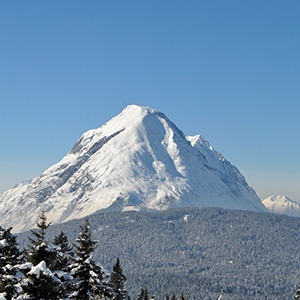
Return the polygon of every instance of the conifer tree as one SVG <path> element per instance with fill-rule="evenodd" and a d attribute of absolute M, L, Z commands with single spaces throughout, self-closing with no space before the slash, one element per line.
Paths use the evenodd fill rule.
<path fill-rule="evenodd" d="M 78 299 L 85 300 L 94 299 L 99 296 L 100 298 L 105 296 L 110 297 L 110 295 L 107 284 L 104 281 L 104 273 L 101 267 L 95 263 L 92 259 L 92 254 L 96 247 L 97 242 L 91 239 L 91 235 L 89 223 L 86 218 L 85 223 L 81 228 L 81 231 L 78 238 L 76 239 L 75 252 L 76 256 L 74 257 L 75 262 L 72 266 L 72 276 L 74 277 L 73 290 L 72 294 L 70 296 L 71 299 Z"/>
<path fill-rule="evenodd" d="M 137 300 L 149 300 L 148 292 L 147 288 L 142 288 L 140 294 L 138 296 Z"/>
<path fill-rule="evenodd" d="M 67 295 L 72 292 L 72 281 L 73 279 L 71 273 L 71 263 L 74 258 L 74 254 L 72 251 L 72 247 L 69 246 L 68 238 L 62 230 L 60 234 L 54 237 L 53 245 L 56 251 L 56 259 L 55 270 L 54 272 L 61 282 L 60 288 L 59 295 L 62 299 Z"/>
<path fill-rule="evenodd" d="M 55 276 L 52 272 L 47 266 L 44 260 L 37 265 L 32 267 L 30 271 L 26 273 L 26 277 L 28 278 L 27 285 L 23 285 L 23 289 L 26 294 L 29 295 L 29 299 L 34 300 L 53 300 L 60 299 L 60 283 L 59 279 L 55 277 Z"/>
<path fill-rule="evenodd" d="M 183 293 L 182 293 L 179 298 L 179 300 L 185 300 Z"/>
<path fill-rule="evenodd" d="M 18 245 L 16 241 L 16 236 L 11 233 L 12 228 L 5 229 L 0 226 L 0 293 L 5 293 L 5 299 L 12 299 L 17 294 L 16 285 L 19 282 L 18 277 L 16 277 L 17 269 L 17 265 L 22 262 L 22 258 L 21 253 L 18 248 Z"/>
<path fill-rule="evenodd" d="M 114 266 L 113 265 L 113 270 L 110 277 L 110 286 L 112 287 L 115 294 L 114 299 L 116 300 L 120 300 L 127 299 L 127 292 L 125 289 L 126 276 L 123 273 L 123 271 L 120 264 L 120 260 L 118 257 Z"/>
<path fill-rule="evenodd" d="M 63 231 L 61 231 L 59 235 L 55 236 L 53 244 L 58 247 L 57 248 L 56 250 L 57 252 L 56 269 L 60 270 L 67 271 L 70 264 L 72 255 L 73 255 L 72 251 L 72 247 L 69 246 L 68 238 L 67 237 Z"/>
<path fill-rule="evenodd" d="M 39 264 L 40 262 L 44 260 L 49 268 L 51 266 L 55 263 L 55 251 L 49 247 L 49 243 L 46 239 L 46 231 L 52 223 L 48 223 L 43 209 L 39 217 L 40 221 L 37 224 L 38 229 L 34 229 L 30 231 L 34 238 L 29 237 L 30 244 L 28 249 L 24 249 L 27 255 L 28 261 L 35 265 Z"/>
<path fill-rule="evenodd" d="M 0 241 L 2 241 L 1 245 L 0 246 L 0 267 L 2 267 L 8 264 L 13 265 L 20 263 L 21 257 L 21 253 L 18 248 L 18 245 L 16 241 L 16 236 L 11 233 L 12 228 L 5 229 L 0 226 Z"/>
<path fill-rule="evenodd" d="M 25 250 L 28 261 L 31 263 L 31 268 L 28 264 L 28 269 L 24 269 L 23 271 L 27 279 L 23 285 L 24 292 L 33 300 L 38 300 L 42 299 L 47 300 L 52 300 L 59 299 L 59 295 L 61 294 L 60 287 L 61 289 L 60 281 L 53 271 L 55 270 L 57 254 L 54 248 L 50 247 L 49 243 L 46 239 L 46 230 L 50 225 L 46 219 L 45 213 L 42 209 L 41 215 L 39 217 L 40 220 L 37 224 L 38 230 L 30 230 L 34 238 L 29 238 L 30 243 L 29 247 Z"/>
<path fill-rule="evenodd" d="M 59 235 L 54 237 L 54 244 L 60 246 L 61 251 L 65 253 L 70 252 L 72 249 L 69 245 L 68 239 L 64 232 L 62 230 Z"/>

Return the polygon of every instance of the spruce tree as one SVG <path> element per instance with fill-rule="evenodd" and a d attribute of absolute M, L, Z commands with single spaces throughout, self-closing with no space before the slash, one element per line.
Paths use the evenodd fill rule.
<path fill-rule="evenodd" d="M 51 300 L 60 299 L 60 283 L 58 278 L 56 278 L 52 272 L 47 266 L 43 259 L 40 263 L 32 267 L 30 271 L 26 273 L 26 276 L 29 280 L 26 285 L 23 286 L 23 289 L 26 294 L 29 295 L 29 299 L 36 300 Z"/>
<path fill-rule="evenodd" d="M 71 272 L 74 279 L 73 287 L 73 291 L 70 296 L 71 299 L 76 299 L 87 300 L 105 296 L 110 297 L 110 294 L 107 286 L 104 281 L 104 273 L 101 267 L 95 263 L 92 259 L 92 254 L 96 247 L 97 242 L 91 239 L 91 235 L 89 223 L 86 218 L 84 225 L 79 227 L 81 227 L 81 232 L 76 240 L 75 251 L 75 262 L 72 266 L 72 270 Z"/>
<path fill-rule="evenodd" d="M 138 296 L 137 300 L 149 300 L 148 292 L 147 288 L 142 288 L 140 294 Z"/>
<path fill-rule="evenodd" d="M 28 248 L 29 249 L 25 249 L 26 254 L 29 262 L 30 262 L 34 265 L 38 264 L 44 260 L 49 268 L 51 266 L 55 263 L 55 250 L 49 247 L 49 243 L 46 239 L 46 231 L 52 223 L 48 223 L 43 209 L 39 217 L 40 221 L 37 224 L 37 228 L 30 231 L 34 238 L 29 237 L 30 244 Z"/>
<path fill-rule="evenodd" d="M 17 285 L 20 279 L 16 276 L 17 270 L 17 265 L 22 262 L 22 258 L 21 253 L 18 248 L 18 245 L 16 241 L 16 236 L 11 233 L 12 228 L 5 229 L 0 226 L 0 293 L 5 293 L 5 299 L 11 299 L 17 295 L 16 285 Z"/>
<path fill-rule="evenodd" d="M 2 267 L 8 264 L 13 265 L 20 263 L 21 259 L 21 253 L 19 249 L 18 250 L 18 245 L 16 241 L 16 236 L 11 233 L 12 228 L 5 229 L 0 226 L 0 241 L 3 241 L 0 245 L 0 267 Z"/>
<path fill-rule="evenodd" d="M 73 257 L 72 247 L 69 246 L 68 238 L 67 237 L 63 231 L 61 231 L 59 235 L 55 236 L 53 244 L 56 246 L 57 255 L 56 264 L 56 269 L 65 271 L 69 271 L 68 270 L 71 260 L 72 255 Z"/>
<path fill-rule="evenodd" d="M 61 282 L 59 296 L 63 299 L 67 295 L 71 293 L 72 289 L 72 281 L 73 279 L 71 273 L 71 265 L 73 261 L 74 255 L 72 249 L 69 245 L 68 239 L 64 232 L 61 231 L 60 234 L 54 237 L 53 245 L 56 251 L 56 259 L 55 270 L 54 272 Z"/>
<path fill-rule="evenodd" d="M 54 244 L 60 246 L 60 250 L 65 253 L 70 252 L 72 249 L 69 245 L 68 239 L 64 232 L 62 230 L 59 235 L 54 237 Z"/>
<path fill-rule="evenodd" d="M 110 277 L 110 286 L 111 286 L 113 290 L 115 295 L 114 298 L 116 300 L 120 300 L 127 299 L 127 292 L 125 289 L 126 276 L 123 273 L 123 271 L 120 264 L 120 260 L 118 257 L 114 266 L 113 265 L 113 270 Z"/>
<path fill-rule="evenodd" d="M 179 298 L 179 300 L 185 300 L 183 293 L 182 293 Z"/>
<path fill-rule="evenodd" d="M 42 299 L 47 300 L 52 300 L 59 299 L 61 293 L 60 289 L 61 287 L 59 278 L 54 274 L 57 256 L 55 249 L 51 247 L 49 243 L 46 239 L 46 230 L 51 225 L 47 221 L 44 210 L 39 217 L 40 220 L 37 224 L 37 230 L 31 230 L 31 233 L 35 238 L 29 238 L 30 244 L 25 250 L 28 261 L 32 266 L 28 265 L 28 268 L 23 270 L 27 280 L 24 281 L 23 288 L 24 292 L 33 300 L 38 300 Z"/>

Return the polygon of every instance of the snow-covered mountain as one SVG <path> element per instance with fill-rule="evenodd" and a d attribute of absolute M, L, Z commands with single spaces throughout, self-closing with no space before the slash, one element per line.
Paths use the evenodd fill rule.
<path fill-rule="evenodd" d="M 150 209 L 162 210 L 174 207 L 194 206 L 199 207 L 213 206 L 227 208 L 258 211 L 266 211 L 253 189 L 249 187 L 244 178 L 237 169 L 220 154 L 213 149 L 205 139 L 199 136 L 185 138 L 184 134 L 162 113 L 150 108 L 130 105 L 119 114 L 101 127 L 84 133 L 68 154 L 62 160 L 45 171 L 41 176 L 7 191 L 0 196 L 0 218 L 2 226 L 13 226 L 16 232 L 32 228 L 35 224 L 41 208 L 45 210 L 48 220 L 54 224 L 89 215 L 97 211 L 130 210 Z"/>
<path fill-rule="evenodd" d="M 270 212 L 278 214 L 283 214 L 296 217 L 300 217 L 300 203 L 297 202 L 285 196 L 279 195 L 275 195 L 277 196 L 272 196 L 265 198 L 267 199 L 261 200 L 264 205 Z"/>

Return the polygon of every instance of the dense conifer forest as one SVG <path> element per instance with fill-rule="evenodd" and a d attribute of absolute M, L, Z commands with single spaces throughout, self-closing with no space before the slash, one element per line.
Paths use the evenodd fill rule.
<path fill-rule="evenodd" d="M 17 238 L 11 234 L 11 229 L 1 229 L 1 289 L 3 299 L 128 299 L 150 299 L 154 297 L 158 300 L 175 299 L 223 300 L 256 299 L 282 300 L 298 299 L 299 295 L 298 284 L 300 280 L 300 219 L 270 214 L 209 208 L 203 209 L 185 208 L 158 212 L 97 213 L 82 220 L 77 220 L 58 225 L 49 226 L 44 215 L 40 217 L 38 228 L 26 233 L 19 234 Z M 51 287 L 51 291 L 57 291 L 57 298 L 46 298 L 50 295 L 31 296 L 38 295 L 39 286 Z M 17 293 L 24 293 L 18 298 L 3 295 Z M 46 282 L 39 283 L 35 281 L 38 274 Z M 83 278 L 89 278 L 86 286 L 82 283 Z M 8 245 L 13 245 L 10 251 L 5 250 Z M 4 286 L 17 288 L 4 290 Z M 47 289 L 43 288 L 43 293 L 47 293 Z M 23 267 L 14 268 L 15 264 Z M 6 253 L 12 253 L 11 257 Z"/>
<path fill-rule="evenodd" d="M 86 218 L 84 225 L 80 225 L 80 231 L 72 249 L 69 244 L 67 236 L 62 232 L 54 238 L 52 244 L 46 237 L 46 232 L 50 225 L 47 221 L 45 214 L 42 211 L 36 230 L 31 230 L 31 234 L 28 246 L 20 252 L 15 236 L 11 234 L 11 228 L 5 229 L 0 227 L 0 299 L 32 300 L 79 299 L 85 300 L 94 299 L 114 299 L 118 300 L 129 299 L 128 293 L 124 286 L 126 279 L 121 267 L 119 257 L 117 260 L 110 275 L 103 270 L 102 266 L 93 260 L 92 255 L 96 247 L 97 242 L 92 240 L 90 229 L 89 222 Z"/>

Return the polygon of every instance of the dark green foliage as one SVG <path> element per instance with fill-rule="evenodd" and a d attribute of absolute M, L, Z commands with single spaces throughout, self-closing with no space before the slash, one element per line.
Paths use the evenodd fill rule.
<path fill-rule="evenodd" d="M 42 272 L 38 275 L 31 273 L 33 272 L 28 272 L 26 275 L 32 282 L 33 283 L 23 286 L 24 293 L 25 292 L 30 295 L 30 299 L 34 300 L 38 300 L 42 299 L 47 300 L 51 300 L 60 299 L 59 295 L 60 293 L 60 283 L 56 280 L 53 277 L 50 270 L 49 274 L 45 273 L 47 272 Z M 44 261 L 42 261 L 38 266 L 46 265 Z"/>
<path fill-rule="evenodd" d="M 4 267 L 8 264 L 13 265 L 20 263 L 21 259 L 21 253 L 18 248 L 18 245 L 16 241 L 16 236 L 11 233 L 12 228 L 5 229 L 0 226 L 0 240 L 4 240 L 6 241 L 5 245 L 0 246 L 0 267 Z"/>
<path fill-rule="evenodd" d="M 36 241 L 31 238 L 30 237 L 30 241 L 36 244 L 40 244 L 44 242 L 45 241 L 46 231 L 49 227 L 51 224 L 52 223 L 47 223 L 47 221 L 44 210 L 42 210 L 40 215 L 39 216 L 40 222 L 37 223 L 38 231 L 34 230 L 31 230 L 31 233 L 36 237 Z"/>
<path fill-rule="evenodd" d="M 115 295 L 114 298 L 115 300 L 119 300 L 126 299 L 127 295 L 127 291 L 125 289 L 126 276 L 123 273 L 123 271 L 120 264 L 120 260 L 118 257 L 115 264 L 113 267 L 113 269 L 110 278 L 110 286 L 111 286 L 113 290 Z"/>
<path fill-rule="evenodd" d="M 5 229 L 0 226 L 0 242 L 1 240 L 0 249 L 0 293 L 2 292 L 6 293 L 6 299 L 11 300 L 16 294 L 16 289 L 15 285 L 18 283 L 18 279 L 16 276 L 17 270 L 16 265 L 22 262 L 22 258 L 21 253 L 18 248 L 18 245 L 16 241 L 16 236 L 11 233 L 12 228 Z"/>
<path fill-rule="evenodd" d="M 54 244 L 60 247 L 60 250 L 64 253 L 66 253 L 71 252 L 72 248 L 69 245 L 68 238 L 62 230 L 59 235 L 54 237 Z"/>
<path fill-rule="evenodd" d="M 137 300 L 149 300 L 148 292 L 147 288 L 142 288 L 140 294 L 138 296 Z"/>
<path fill-rule="evenodd" d="M 45 261 L 49 268 L 54 267 L 56 260 L 56 252 L 49 247 L 49 242 L 45 239 L 46 235 L 46 231 L 49 227 L 51 223 L 47 223 L 45 213 L 42 209 L 39 219 L 41 220 L 37 224 L 38 229 L 35 229 L 30 231 L 34 238 L 29 237 L 30 244 L 27 249 L 25 249 L 28 261 L 35 265 L 39 264 L 41 261 Z"/>
<path fill-rule="evenodd" d="M 55 269 L 59 270 L 68 271 L 70 263 L 71 263 L 71 258 L 73 254 L 72 249 L 69 245 L 68 238 L 62 230 L 59 235 L 55 236 L 53 244 L 58 247 L 56 249 L 57 253 Z"/>
<path fill-rule="evenodd" d="M 57 263 L 57 253 L 54 249 L 50 247 L 49 243 L 46 239 L 46 231 L 50 225 L 50 223 L 47 223 L 46 217 L 44 211 L 42 211 L 39 217 L 41 221 L 37 223 L 38 230 L 31 230 L 31 234 L 35 237 L 33 238 L 29 238 L 30 244 L 26 250 L 25 248 L 26 255 L 28 260 L 33 266 L 32 270 L 24 270 L 24 273 L 27 278 L 30 279 L 29 283 L 24 284 L 23 288 L 24 292 L 30 295 L 31 299 L 36 300 L 42 299 L 46 300 L 51 299 L 53 300 L 58 299 L 61 293 L 60 289 L 61 287 L 59 279 L 54 277 L 52 273 Z M 34 272 L 33 269 L 39 269 L 42 268 L 42 270 L 47 270 L 44 272 Z"/>
<path fill-rule="evenodd" d="M 85 261 L 86 259 L 90 258 L 96 247 L 97 242 L 96 241 L 92 241 L 91 236 L 89 221 L 85 218 L 85 224 L 81 226 L 80 225 L 81 232 L 80 232 L 78 237 L 76 240 L 77 244 L 75 244 L 75 252 L 77 256 L 81 261 Z"/>
<path fill-rule="evenodd" d="M 70 298 L 85 300 L 93 299 L 100 296 L 109 295 L 108 287 L 104 285 L 103 278 L 104 280 L 104 274 L 100 266 L 95 263 L 92 259 L 92 254 L 96 247 L 97 242 L 91 239 L 91 235 L 89 223 L 86 218 L 84 226 L 80 226 L 81 230 L 77 239 L 76 238 L 75 251 L 76 257 L 74 258 L 75 262 L 72 267 L 73 267 L 72 274 L 74 278 L 73 293 Z"/>
<path fill-rule="evenodd" d="M 183 294 L 181 294 L 179 298 L 179 300 L 185 300 L 185 298 Z"/>
<path fill-rule="evenodd" d="M 200 209 L 194 208 L 184 208 L 158 212 L 119 212 L 103 214 L 99 213 L 89 216 L 91 231 L 96 239 L 101 241 L 95 250 L 93 257 L 96 261 L 101 262 L 106 269 L 111 269 L 116 257 L 120 258 L 124 272 L 127 276 L 126 287 L 130 292 L 132 299 L 136 299 L 142 286 L 151 287 L 151 292 L 156 295 L 157 299 L 163 299 L 166 294 L 179 296 L 183 291 L 186 299 L 191 300 L 198 300 L 201 294 L 201 300 L 217 300 L 221 290 L 225 290 L 224 300 L 283 300 L 293 299 L 300 275 L 300 219 L 291 217 L 264 213 L 259 213 L 211 208 Z M 79 232 L 78 219 L 58 226 L 51 226 L 48 231 L 53 236 L 63 230 L 70 240 L 74 240 Z"/>
<path fill-rule="evenodd" d="M 71 265 L 74 254 L 72 251 L 72 247 L 69 246 L 68 238 L 62 230 L 58 235 L 54 237 L 53 245 L 56 251 L 56 262 L 54 266 L 54 270 L 64 271 L 62 272 L 54 272 L 60 274 L 59 278 L 61 282 L 59 294 L 60 298 L 64 298 L 73 291 L 72 282 L 72 277 L 70 273 L 71 271 Z"/>
<path fill-rule="evenodd" d="M 165 300 L 177 300 L 176 295 L 174 294 L 172 294 L 171 298 L 167 295 L 165 296 Z M 185 298 L 183 294 L 182 293 L 178 299 L 179 300 L 185 300 Z"/>
<path fill-rule="evenodd" d="M 17 280 L 15 278 L 14 281 L 11 279 L 5 278 L 1 278 L 2 276 L 0 275 L 1 280 L 0 281 L 0 293 L 5 293 L 5 299 L 9 300 L 13 299 L 14 296 L 17 295 L 17 290 L 16 292 L 15 284 L 17 284 Z"/>

